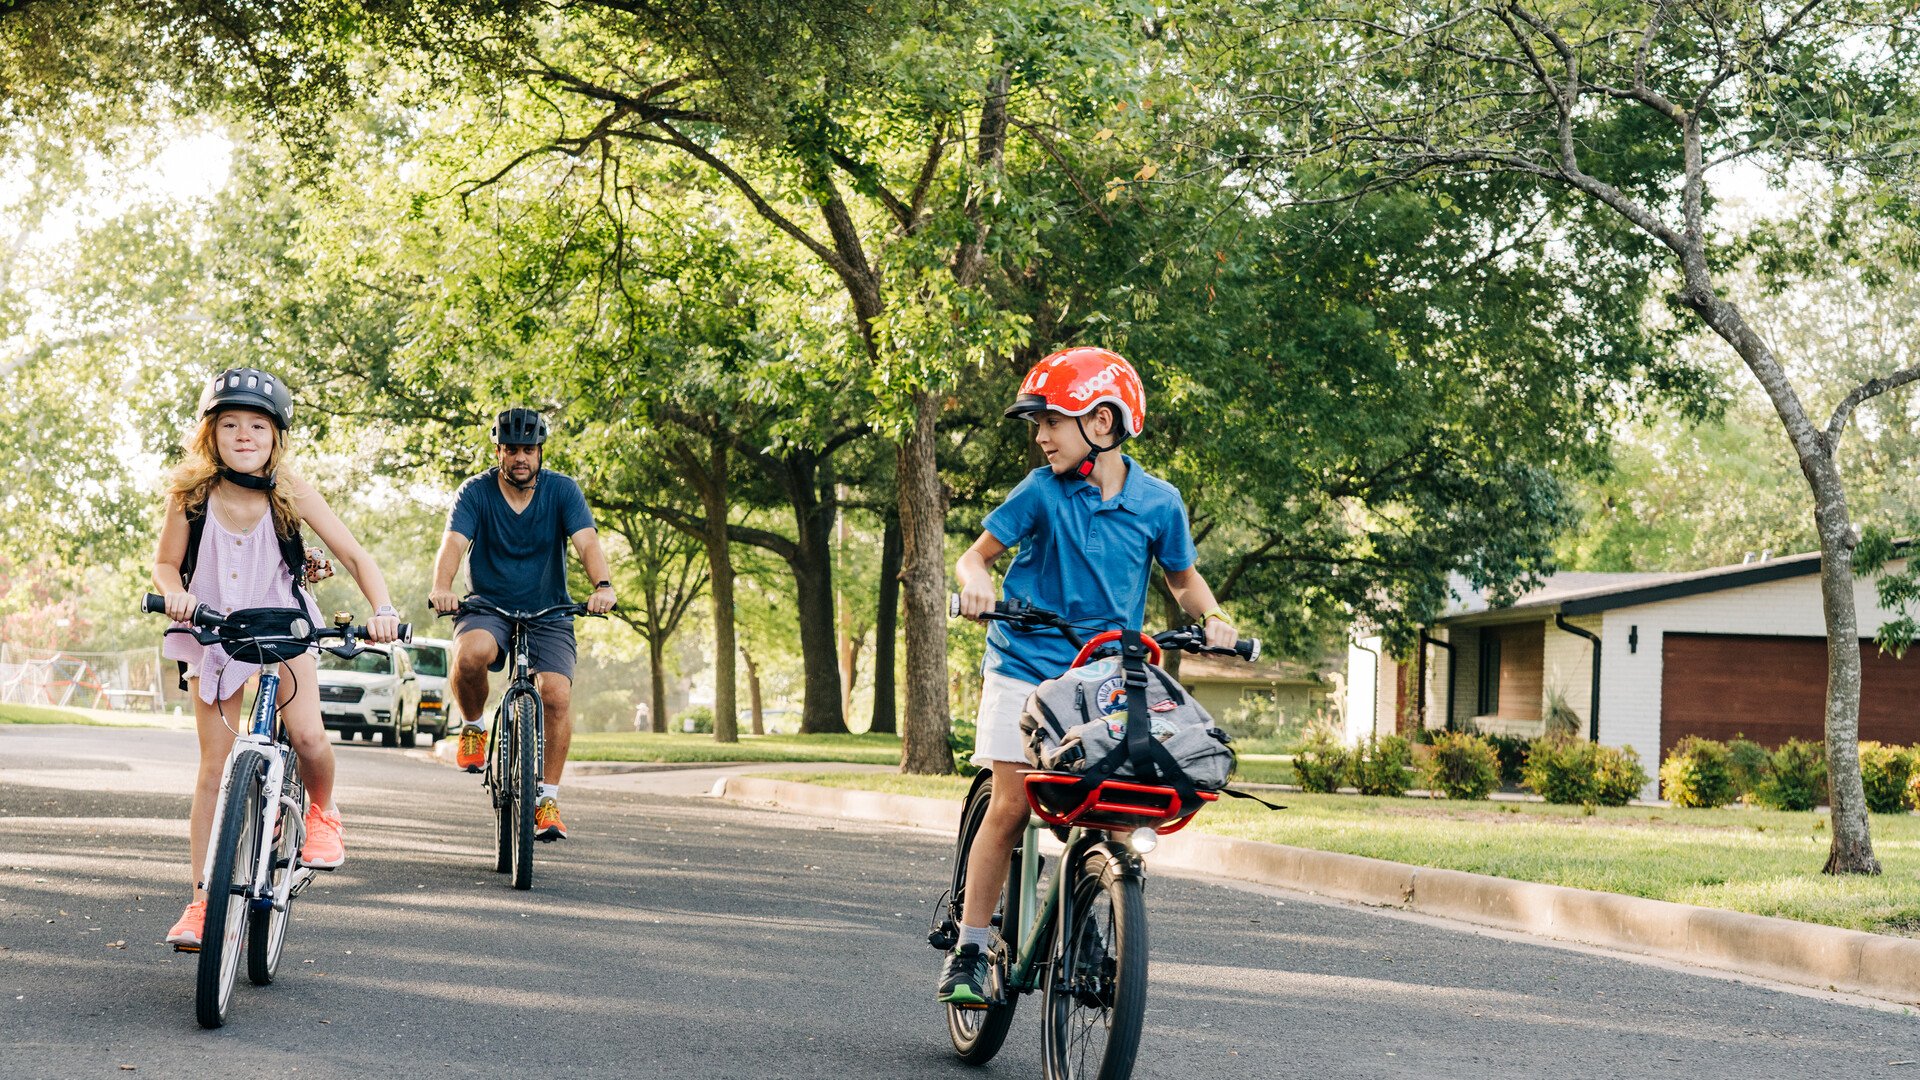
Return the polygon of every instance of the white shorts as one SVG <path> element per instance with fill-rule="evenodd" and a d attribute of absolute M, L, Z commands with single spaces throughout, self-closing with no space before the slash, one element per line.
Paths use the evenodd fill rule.
<path fill-rule="evenodd" d="M 989 671 L 984 676 L 977 720 L 976 749 L 969 761 L 977 767 L 987 770 L 993 761 L 1027 762 L 1020 722 L 1025 704 L 1037 685 Z"/>

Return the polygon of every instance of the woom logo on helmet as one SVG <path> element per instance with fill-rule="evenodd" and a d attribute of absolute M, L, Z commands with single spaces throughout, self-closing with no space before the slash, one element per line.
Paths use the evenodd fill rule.
<path fill-rule="evenodd" d="M 1113 387 L 1123 372 L 1122 367 L 1116 363 L 1109 363 L 1099 372 L 1090 377 L 1079 386 L 1072 389 L 1070 395 L 1075 401 L 1084 402 L 1098 394 Z"/>

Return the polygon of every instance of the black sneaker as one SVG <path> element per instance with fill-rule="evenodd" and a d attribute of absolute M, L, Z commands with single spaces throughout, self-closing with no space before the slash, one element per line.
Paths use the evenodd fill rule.
<path fill-rule="evenodd" d="M 964 1008 L 986 1008 L 990 1003 L 986 991 L 988 957 L 978 946 L 970 943 L 960 945 L 948 953 L 942 974 L 937 997 L 938 1001 Z"/>

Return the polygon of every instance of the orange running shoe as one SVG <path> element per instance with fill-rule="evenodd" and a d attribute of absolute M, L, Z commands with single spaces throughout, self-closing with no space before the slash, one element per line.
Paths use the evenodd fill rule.
<path fill-rule="evenodd" d="M 541 841 L 552 841 L 566 839 L 568 834 L 558 811 L 557 800 L 551 797 L 538 799 L 535 816 L 535 839 Z"/>
<path fill-rule="evenodd" d="M 456 758 L 456 765 L 470 773 L 482 773 L 486 755 L 487 739 L 487 731 L 482 725 L 467 724 L 462 727 Z"/>
<path fill-rule="evenodd" d="M 206 914 L 206 900 L 195 900 L 185 907 L 182 917 L 169 929 L 165 941 L 181 952 L 197 952 L 201 948 Z"/>
<path fill-rule="evenodd" d="M 342 833 L 342 821 L 338 812 L 326 813 L 317 804 L 309 807 L 305 818 L 306 840 L 300 855 L 301 864 L 314 869 L 331 870 L 344 864 L 345 854 Z"/>

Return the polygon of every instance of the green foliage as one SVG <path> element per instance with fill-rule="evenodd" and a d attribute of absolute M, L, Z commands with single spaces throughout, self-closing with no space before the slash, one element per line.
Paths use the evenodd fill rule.
<path fill-rule="evenodd" d="M 1637 797 L 1648 777 L 1632 747 L 1616 748 L 1567 737 L 1553 737 L 1534 740 L 1521 776 L 1525 785 L 1551 803 L 1620 806 Z"/>
<path fill-rule="evenodd" d="M 1791 811 L 1810 811 L 1827 800 L 1827 759 L 1824 742 L 1791 739 L 1771 753 L 1767 771 L 1753 792 L 1754 803 L 1769 809 Z"/>
<path fill-rule="evenodd" d="M 1500 782 L 1500 761 L 1498 752 L 1488 739 L 1468 733 L 1446 733 L 1436 739 L 1424 770 L 1426 786 L 1456 800 L 1477 800 L 1486 798 Z"/>
<path fill-rule="evenodd" d="M 1887 530 L 1877 527 L 1864 530 L 1861 541 L 1855 550 L 1854 573 L 1856 577 L 1879 576 L 1875 584 L 1879 606 L 1895 615 L 1882 624 L 1876 635 L 1876 642 L 1882 651 L 1899 659 L 1920 636 L 1920 568 L 1909 558 L 1900 572 L 1887 570 L 1887 564 L 1910 553 L 1910 545 L 1897 542 Z"/>
<path fill-rule="evenodd" d="M 1334 792 L 1347 780 L 1354 754 L 1343 742 L 1339 730 L 1329 725 L 1316 725 L 1308 729 L 1302 747 L 1294 757 L 1294 769 L 1299 784 L 1305 791 L 1327 793 Z"/>
<path fill-rule="evenodd" d="M 1398 797 L 1407 791 L 1412 754 L 1410 743 L 1400 736 L 1371 734 L 1354 749 L 1347 768 L 1354 787 L 1363 795 Z M 1296 756 L 1296 771 L 1300 768 Z"/>
<path fill-rule="evenodd" d="M 1908 810 L 1908 786 L 1914 771 L 1914 748 L 1881 744 L 1874 741 L 1862 741 L 1859 746 L 1860 765 L 1868 810 L 1874 813 L 1901 813 Z"/>
<path fill-rule="evenodd" d="M 1522 771 L 1533 740 L 1523 736 L 1513 735 L 1483 735 L 1484 739 L 1493 747 L 1498 757 L 1500 782 L 1516 784 L 1521 783 Z"/>
<path fill-rule="evenodd" d="M 712 734 L 715 716 L 711 707 L 702 705 L 688 708 L 674 718 L 675 726 L 684 733 L 691 724 L 691 732 L 699 734 Z"/>
<path fill-rule="evenodd" d="M 1739 796 L 1727 743 L 1688 735 L 1678 743 L 1659 768 L 1662 795 L 1676 806 L 1692 808 L 1713 808 L 1732 802 Z"/>
<path fill-rule="evenodd" d="M 1771 756 L 1765 748 L 1749 739 L 1737 735 L 1728 744 L 1729 755 L 1728 764 L 1732 777 L 1736 797 L 1750 797 L 1764 780 L 1771 763 Z"/>
<path fill-rule="evenodd" d="M 975 720 L 970 717 L 955 716 L 950 719 L 948 742 L 954 761 L 954 767 L 957 774 L 963 776 L 972 776 L 980 769 L 970 761 L 977 739 L 977 726 Z"/>

